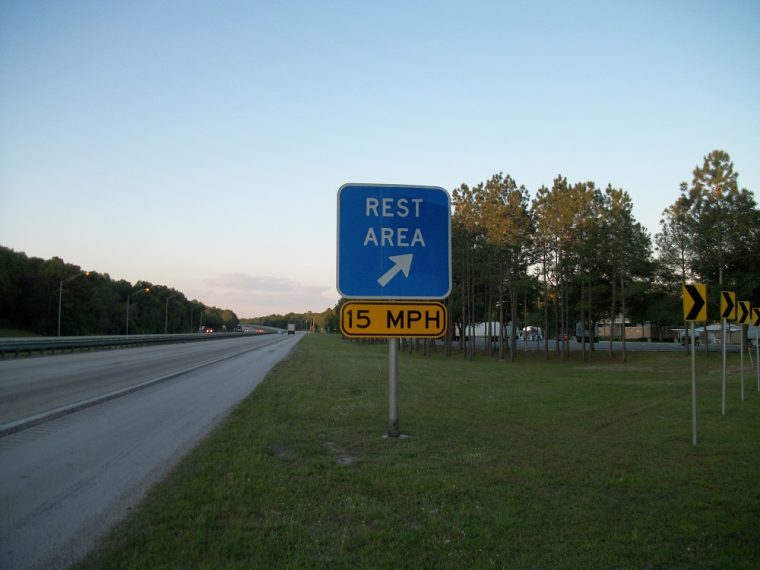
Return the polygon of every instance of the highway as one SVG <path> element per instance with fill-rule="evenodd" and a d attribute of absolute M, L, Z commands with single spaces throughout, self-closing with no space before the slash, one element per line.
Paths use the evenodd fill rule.
<path fill-rule="evenodd" d="M 302 336 L 298 334 L 253 336 L 219 341 L 2 360 L 0 364 L 0 426 L 6 427 L 0 442 L 0 569 L 66 568 L 90 551 L 111 527 L 137 506 L 151 485 L 166 475 L 172 467 L 222 420 L 238 402 L 248 395 L 275 364 L 287 355 Z"/>

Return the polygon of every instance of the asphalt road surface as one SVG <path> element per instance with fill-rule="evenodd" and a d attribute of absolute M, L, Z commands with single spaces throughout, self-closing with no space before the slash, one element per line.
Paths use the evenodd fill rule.
<path fill-rule="evenodd" d="M 65 568 L 93 549 L 109 529 L 141 501 L 150 486 L 167 474 L 173 466 L 220 422 L 238 402 L 250 393 L 276 363 L 286 356 L 302 336 L 270 335 L 176 345 L 168 345 L 0 361 L 0 425 L 21 426 L 21 430 L 0 437 L 0 569 Z M 48 420 L 50 410 L 63 414 Z M 88 407 L 77 409 L 82 401 L 89 401 Z M 25 424 L 26 417 L 38 420 Z"/>

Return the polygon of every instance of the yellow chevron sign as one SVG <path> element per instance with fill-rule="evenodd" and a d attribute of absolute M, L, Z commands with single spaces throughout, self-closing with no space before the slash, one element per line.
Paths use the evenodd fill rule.
<path fill-rule="evenodd" d="M 736 320 L 736 297 L 735 292 L 727 291 L 721 291 L 720 310 L 720 317 L 731 320 Z"/>
<path fill-rule="evenodd" d="M 737 318 L 737 323 L 742 324 L 740 325 L 750 324 L 751 308 L 751 301 L 739 301 L 738 305 Z"/>
<path fill-rule="evenodd" d="M 756 327 L 760 326 L 760 307 L 753 307 L 752 310 L 752 325 Z"/>
<path fill-rule="evenodd" d="M 707 300 L 706 285 L 702 284 L 690 284 L 682 286 L 684 321 L 698 321 L 702 322 L 707 320 Z"/>

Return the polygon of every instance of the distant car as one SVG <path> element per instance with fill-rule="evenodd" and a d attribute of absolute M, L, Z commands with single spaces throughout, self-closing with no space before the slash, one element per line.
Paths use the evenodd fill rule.
<path fill-rule="evenodd" d="M 215 332 L 214 331 L 213 328 L 204 326 L 200 326 L 198 330 L 199 333 L 206 333 L 206 334 Z"/>

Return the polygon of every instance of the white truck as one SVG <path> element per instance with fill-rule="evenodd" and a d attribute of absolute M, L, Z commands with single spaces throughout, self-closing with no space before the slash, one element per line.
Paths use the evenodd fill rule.
<path fill-rule="evenodd" d="M 287 326 L 287 333 L 288 335 L 292 334 L 295 335 L 295 324 L 293 323 L 289 323 Z"/>

